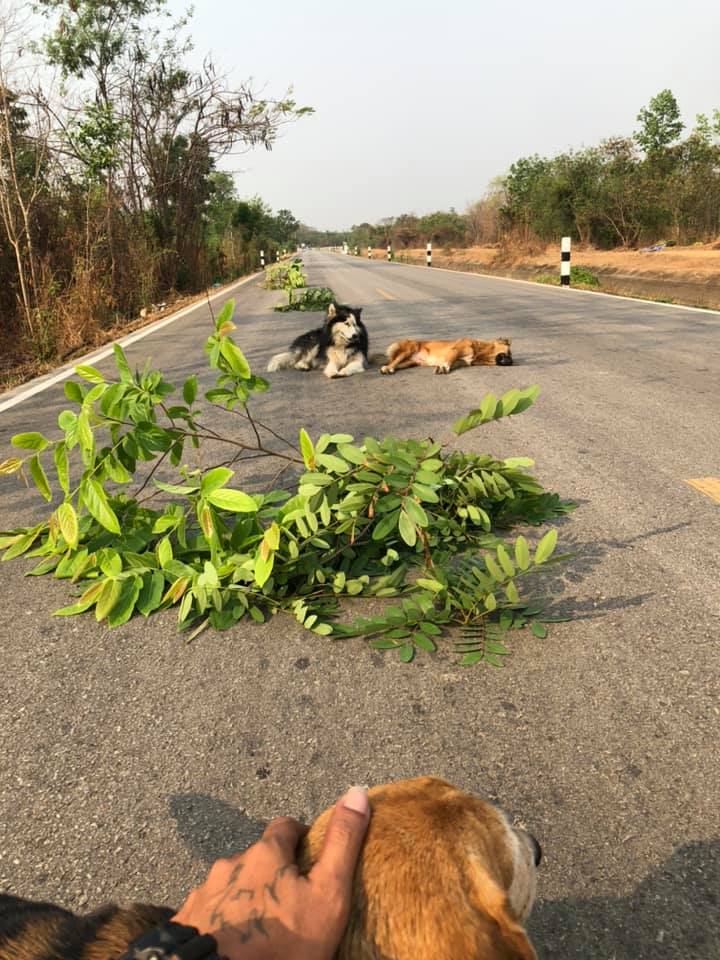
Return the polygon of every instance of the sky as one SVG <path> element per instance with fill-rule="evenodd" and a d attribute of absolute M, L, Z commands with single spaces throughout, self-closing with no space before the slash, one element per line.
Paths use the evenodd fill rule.
<path fill-rule="evenodd" d="M 412 212 L 419 214 L 454 207 L 460 211 L 483 195 L 491 179 L 506 172 L 516 158 L 591 145 L 606 137 L 633 133 L 639 109 L 666 86 L 673 92 L 690 127 L 697 113 L 720 107 L 720 4 L 715 0 L 558 0 L 549 4 L 524 0 L 434 0 L 269 0 L 198 0 L 191 25 L 196 57 L 208 52 L 239 81 L 250 79 L 267 96 L 280 96 L 292 84 L 298 104 L 315 107 L 315 114 L 285 128 L 272 153 L 260 148 L 223 164 L 234 171 L 240 196 L 259 195 L 275 209 L 288 208 L 303 222 L 322 229 L 344 229 L 356 223 Z M 182 11 L 188 4 L 170 0 L 170 7 Z"/>

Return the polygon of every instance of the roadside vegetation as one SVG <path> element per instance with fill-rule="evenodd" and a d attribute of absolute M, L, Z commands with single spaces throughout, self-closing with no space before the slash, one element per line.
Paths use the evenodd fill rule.
<path fill-rule="evenodd" d="M 250 400 L 270 385 L 254 374 L 232 336 L 232 303 L 222 309 L 204 348 L 211 368 L 218 372 L 216 385 L 199 398 L 197 374 L 176 387 L 158 370 L 133 371 L 120 347 L 115 345 L 117 377 L 110 379 L 91 366 L 80 366 L 64 390 L 71 405 L 59 415 L 60 436 L 53 438 L 31 431 L 11 437 L 17 454 L 0 463 L 0 475 L 19 475 L 32 482 L 51 507 L 42 522 L 0 535 L 3 561 L 29 556 L 36 562 L 28 575 L 65 579 L 76 596 L 56 616 L 90 614 L 114 627 L 173 607 L 189 640 L 208 627 L 223 630 L 246 618 L 260 622 L 279 612 L 291 615 L 314 635 L 338 640 L 362 635 L 374 649 L 396 652 L 403 662 L 444 647 L 465 667 L 480 663 L 500 665 L 508 652 L 507 633 L 527 626 L 537 638 L 545 635 L 549 618 L 536 598 L 535 574 L 557 560 L 555 527 L 538 538 L 530 530 L 570 511 L 573 505 L 544 490 L 530 472 L 533 461 L 523 456 L 503 459 L 452 449 L 430 439 L 372 438 L 356 441 L 350 434 L 324 434 L 314 440 L 301 428 L 297 442 L 281 435 L 252 412 Z M 537 399 L 537 387 L 484 396 L 479 406 L 453 424 L 458 436 L 492 421 L 522 413 Z M 271 490 L 239 489 L 236 472 L 262 457 L 279 465 Z M 353 618 L 349 598 L 373 599 L 369 615 Z M 211 446 L 222 451 L 214 465 L 196 459 L 195 450 Z M 226 434 L 219 432 L 218 407 L 238 418 Z M 519 594 L 526 580 L 530 583 L 530 597 Z M 518 525 L 526 531 L 511 538 Z"/>
<path fill-rule="evenodd" d="M 533 155 L 517 159 L 506 175 L 494 179 L 485 196 L 462 213 L 452 209 L 419 217 L 409 212 L 374 223 L 360 223 L 347 232 L 320 232 L 301 228 L 299 238 L 313 244 L 338 245 L 347 240 L 352 251 L 357 245 L 363 255 L 368 247 L 383 248 L 390 242 L 395 252 L 421 247 L 430 240 L 437 250 L 493 244 L 508 251 L 540 252 L 566 234 L 581 244 L 603 249 L 629 248 L 660 243 L 677 244 L 709 243 L 720 239 L 720 109 L 710 116 L 698 115 L 687 135 L 675 97 L 670 90 L 662 90 L 638 113 L 638 129 L 631 135 L 610 137 L 597 145 L 544 157 Z"/>
<path fill-rule="evenodd" d="M 42 39 L 30 35 L 20 7 L 0 17 L 0 377 L 17 364 L 54 362 L 103 339 L 103 332 L 134 320 L 154 303 L 202 290 L 259 268 L 261 248 L 272 261 L 279 249 L 293 244 L 299 224 L 289 210 L 271 211 L 259 197 L 239 199 L 232 175 L 217 168 L 222 157 L 256 147 L 270 149 L 283 125 L 312 112 L 296 103 L 291 91 L 272 99 L 259 94 L 249 85 L 235 85 L 208 55 L 199 69 L 191 66 L 187 19 L 172 21 L 162 0 L 39 0 L 38 9 L 45 23 Z"/>

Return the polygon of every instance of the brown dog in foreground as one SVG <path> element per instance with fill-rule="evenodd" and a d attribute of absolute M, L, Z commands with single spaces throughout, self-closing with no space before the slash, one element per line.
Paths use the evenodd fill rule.
<path fill-rule="evenodd" d="M 455 366 L 492 365 L 512 365 L 511 340 L 507 338 L 500 338 L 490 341 L 485 341 L 466 338 L 452 341 L 448 340 L 405 340 L 393 343 L 387 349 L 388 363 L 380 369 L 381 374 L 393 374 L 396 370 L 416 366 L 435 366 L 435 374 L 448 374 Z"/>
<path fill-rule="evenodd" d="M 541 856 L 537 842 L 526 832 L 512 827 L 499 809 L 434 777 L 424 777 L 370 789 L 372 816 L 356 875 L 349 923 L 335 960 L 537 960 L 522 923 L 530 912 L 535 893 L 535 872 Z M 126 910 L 110 905 L 82 918 L 54 905 L 0 895 L 0 958 L 7 960 L 108 960 L 121 956 L 130 941 L 171 918 L 172 909 L 135 904 Z M 314 822 L 299 852 L 300 871 L 307 874 L 320 852 L 330 813 L 329 809 Z"/>
<path fill-rule="evenodd" d="M 372 815 L 355 883 L 350 921 L 336 960 L 536 960 L 536 954 L 522 925 L 529 914 L 535 896 L 536 870 L 541 855 L 538 843 L 526 832 L 512 827 L 502 812 L 489 803 L 472 796 L 435 777 L 422 777 L 370 789 Z M 313 823 L 301 859 L 301 871 L 306 873 L 319 854 L 331 810 L 326 811 Z"/>

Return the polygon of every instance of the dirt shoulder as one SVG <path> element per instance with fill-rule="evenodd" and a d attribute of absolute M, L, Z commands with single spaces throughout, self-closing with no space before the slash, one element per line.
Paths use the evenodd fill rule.
<path fill-rule="evenodd" d="M 589 268 L 601 282 L 597 291 L 715 309 L 720 308 L 720 248 L 714 250 L 715 244 L 689 247 L 673 247 L 654 252 L 635 250 L 608 251 L 574 248 L 571 264 Z M 475 247 L 449 250 L 433 249 L 433 266 L 533 280 L 542 275 L 559 276 L 559 247 L 550 245 L 545 251 L 535 254 L 511 254 L 498 247 Z M 425 263 L 426 251 L 421 248 L 396 251 L 395 256 L 400 262 Z M 387 255 L 384 249 L 373 250 L 373 258 L 384 259 Z"/>

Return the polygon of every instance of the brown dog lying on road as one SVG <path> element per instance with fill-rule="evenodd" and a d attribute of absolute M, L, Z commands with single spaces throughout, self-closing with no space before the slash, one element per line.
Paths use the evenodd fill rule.
<path fill-rule="evenodd" d="M 536 954 L 522 926 L 535 897 L 536 868 L 541 856 L 538 842 L 523 830 L 513 828 L 501 811 L 437 778 L 423 777 L 374 788 L 368 792 L 372 813 L 361 857 L 356 868 L 350 919 L 335 960 L 536 960 Z M 173 909 L 136 904 L 124 910 L 111 905 L 81 918 L 52 904 L 35 902 L 0 894 L 0 959 L 5 960 L 116 960 L 125 952 L 128 942 L 170 919 Z M 319 856 L 332 810 L 328 810 L 316 820 L 299 848 L 299 871 L 306 875 Z"/>
<path fill-rule="evenodd" d="M 507 338 L 500 338 L 490 341 L 485 341 L 466 338 L 453 341 L 447 340 L 404 340 L 391 344 L 385 352 L 389 362 L 380 369 L 381 374 L 393 374 L 396 370 L 416 366 L 435 366 L 435 374 L 448 374 L 454 366 L 465 365 L 512 365 L 511 340 Z"/>

